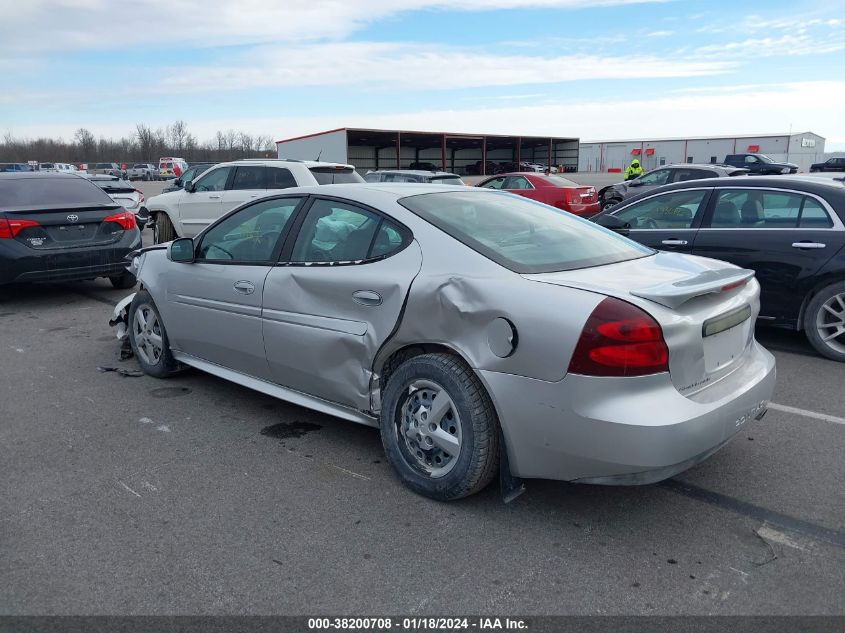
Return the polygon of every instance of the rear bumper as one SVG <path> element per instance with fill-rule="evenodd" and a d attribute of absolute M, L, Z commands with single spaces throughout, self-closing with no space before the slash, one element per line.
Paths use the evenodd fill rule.
<path fill-rule="evenodd" d="M 0 240 L 0 284 L 20 282 L 85 280 L 121 274 L 125 272 L 127 264 L 125 257 L 132 251 L 140 247 L 141 243 L 140 231 L 134 229 L 127 232 L 118 242 L 104 246 L 98 246 L 49 250 L 40 250 L 32 249 L 13 240 Z"/>
<path fill-rule="evenodd" d="M 599 202 L 584 204 L 573 204 L 564 209 L 575 215 L 583 217 L 590 217 L 601 212 L 601 206 Z"/>
<path fill-rule="evenodd" d="M 542 478 L 603 484 L 646 484 L 662 480 L 688 468 L 713 454 L 753 419 L 762 416 L 773 392 L 776 374 L 774 357 L 754 341 L 742 366 L 723 380 L 704 391 L 687 398 L 680 394 L 666 373 L 638 378 L 597 378 L 570 374 L 557 383 L 486 371 L 479 372 L 491 395 L 498 411 L 513 474 L 525 478 Z"/>

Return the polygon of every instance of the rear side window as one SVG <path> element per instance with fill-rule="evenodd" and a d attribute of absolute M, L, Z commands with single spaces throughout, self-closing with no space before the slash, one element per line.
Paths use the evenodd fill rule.
<path fill-rule="evenodd" d="M 290 170 L 284 168 L 272 167 L 266 167 L 266 177 L 267 181 L 266 186 L 267 189 L 284 189 L 297 186 L 297 184 Z"/>
<path fill-rule="evenodd" d="M 716 177 L 716 173 L 708 170 L 694 169 L 678 169 L 674 171 L 673 182 L 680 182 L 699 179 Z"/>
<path fill-rule="evenodd" d="M 110 197 L 98 187 L 85 179 L 77 177 L 66 176 L 53 178 L 0 179 L 0 210 L 37 210 L 47 208 L 90 206 L 116 206 Z"/>
<path fill-rule="evenodd" d="M 232 190 L 256 190 L 265 188 L 265 168 L 262 166 L 238 166 L 236 170 L 231 187 Z"/>
<path fill-rule="evenodd" d="M 403 246 L 403 238 L 401 233 L 397 226 L 386 220 L 383 220 L 376 235 L 370 254 L 370 258 L 385 256 L 397 251 Z"/>
<path fill-rule="evenodd" d="M 318 184 L 323 185 L 327 184 L 356 183 L 365 182 L 361 176 L 350 167 L 315 167 L 310 169 Z"/>
<path fill-rule="evenodd" d="M 328 200 L 317 200 L 312 205 L 301 228 L 294 246 L 292 257 L 292 262 L 348 262 L 366 259 L 380 222 L 379 216 L 360 208 L 343 202 Z"/>
<path fill-rule="evenodd" d="M 719 192 L 710 226 L 714 228 L 784 228 L 807 227 L 828 228 L 833 225 L 827 213 L 816 200 L 798 193 L 775 192 L 752 189 L 736 189 Z"/>

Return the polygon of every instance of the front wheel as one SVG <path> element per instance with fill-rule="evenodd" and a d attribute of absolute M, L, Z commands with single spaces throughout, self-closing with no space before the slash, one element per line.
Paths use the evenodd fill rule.
<path fill-rule="evenodd" d="M 497 472 L 499 453 L 499 434 L 497 418 L 491 400 L 478 378 L 461 359 L 453 355 L 436 353 L 416 356 L 402 363 L 389 377 L 380 418 L 381 437 L 388 461 L 404 484 L 419 494 L 441 501 L 458 499 L 478 492 L 488 485 Z"/>
<path fill-rule="evenodd" d="M 605 204 L 601 207 L 603 212 L 609 209 L 618 205 L 621 201 L 621 199 L 613 198 L 604 203 Z"/>
<path fill-rule="evenodd" d="M 157 213 L 155 217 L 154 232 L 154 243 L 159 244 L 171 241 L 176 237 L 173 225 L 168 216 L 164 213 Z"/>
<path fill-rule="evenodd" d="M 828 286 L 822 289 L 812 298 L 807 307 L 804 320 L 805 332 L 808 339 L 812 346 L 821 354 L 836 361 L 845 362 L 845 282 L 839 282 Z"/>
<path fill-rule="evenodd" d="M 165 378 L 176 372 L 179 366 L 170 350 L 168 337 L 160 315 L 149 293 L 145 291 L 140 291 L 135 295 L 128 312 L 128 334 L 131 348 L 145 374 L 160 378 Z"/>

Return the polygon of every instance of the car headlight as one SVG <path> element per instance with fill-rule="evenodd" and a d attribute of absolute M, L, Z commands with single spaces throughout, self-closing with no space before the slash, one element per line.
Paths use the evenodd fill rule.
<path fill-rule="evenodd" d="M 786 167 L 781 169 L 781 174 L 786 174 L 790 173 L 790 168 Z"/>

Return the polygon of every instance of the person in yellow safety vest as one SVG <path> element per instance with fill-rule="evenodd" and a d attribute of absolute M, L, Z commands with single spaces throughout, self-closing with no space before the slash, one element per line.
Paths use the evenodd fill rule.
<path fill-rule="evenodd" d="M 644 171 L 637 159 L 634 159 L 629 166 L 625 169 L 625 181 L 631 180 L 638 177 L 644 173 Z"/>

